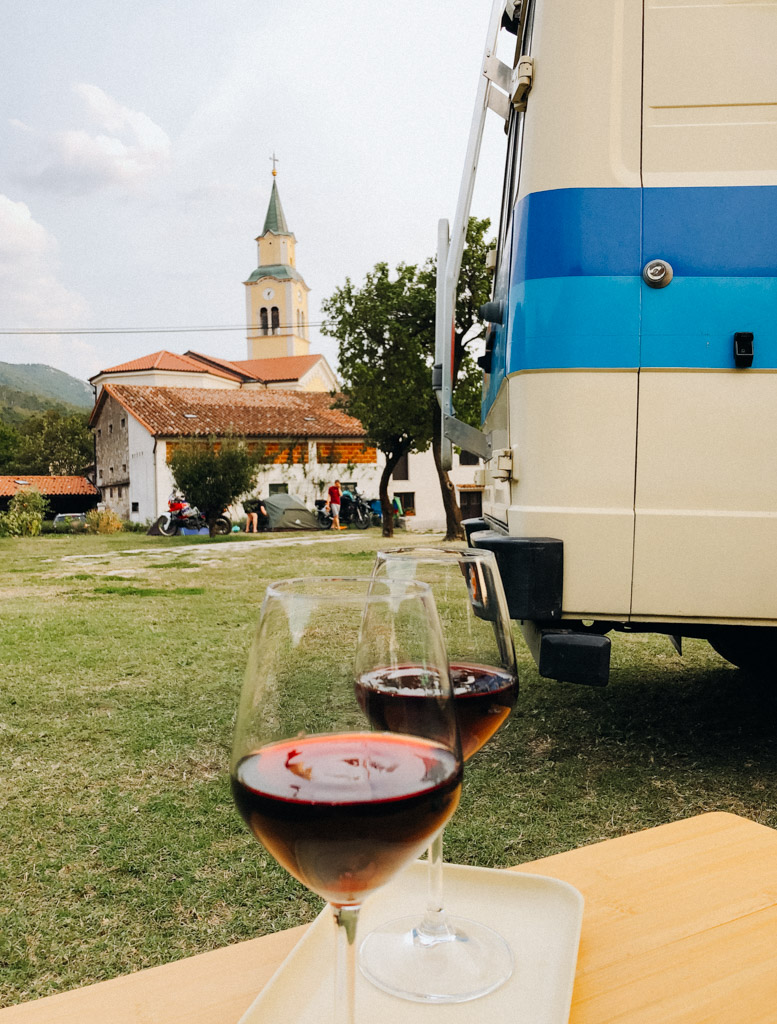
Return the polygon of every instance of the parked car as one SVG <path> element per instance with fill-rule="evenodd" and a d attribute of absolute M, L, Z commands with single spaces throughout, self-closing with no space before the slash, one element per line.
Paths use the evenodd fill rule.
<path fill-rule="evenodd" d="M 86 525 L 86 514 L 82 512 L 76 512 L 72 513 L 61 513 L 54 516 L 53 523 L 54 528 L 71 526 Z"/>

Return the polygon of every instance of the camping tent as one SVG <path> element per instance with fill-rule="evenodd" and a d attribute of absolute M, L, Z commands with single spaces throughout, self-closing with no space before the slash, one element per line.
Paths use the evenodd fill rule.
<path fill-rule="evenodd" d="M 262 499 L 269 521 L 268 526 L 269 530 L 315 530 L 319 528 L 317 517 L 295 496 L 283 493 L 278 493 Z"/>

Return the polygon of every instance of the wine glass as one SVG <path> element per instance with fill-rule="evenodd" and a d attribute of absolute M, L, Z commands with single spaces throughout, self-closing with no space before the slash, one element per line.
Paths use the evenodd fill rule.
<path fill-rule="evenodd" d="M 485 550 L 418 547 L 378 551 L 374 571 L 374 579 L 421 580 L 432 586 L 446 641 L 464 761 L 477 752 L 507 719 L 518 695 L 518 680 L 513 642 L 505 595 L 493 553 Z M 513 954 L 504 939 L 484 924 L 448 916 L 443 906 L 442 829 L 428 848 L 429 874 L 427 910 L 422 920 L 403 918 L 379 927 L 364 939 L 358 960 L 363 974 L 379 988 L 410 1000 L 442 1003 L 463 1002 L 493 991 L 511 976 L 513 968 Z"/>
<path fill-rule="evenodd" d="M 340 1024 L 354 1024 L 355 930 L 361 902 L 419 854 L 454 811 L 460 796 L 462 761 L 444 642 L 430 587 L 412 581 L 311 578 L 282 581 L 268 586 L 251 650 L 237 718 L 231 762 L 232 791 L 238 809 L 255 837 L 298 880 L 330 903 L 336 925 L 335 1019 Z M 371 726 L 371 710 L 398 675 L 409 680 L 425 699 L 414 706 L 412 716 L 395 715 L 394 730 L 377 731 Z"/>

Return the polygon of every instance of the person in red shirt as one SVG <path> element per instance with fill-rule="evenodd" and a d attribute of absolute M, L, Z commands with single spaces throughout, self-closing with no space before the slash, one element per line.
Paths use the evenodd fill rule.
<path fill-rule="evenodd" d="M 333 524 L 331 528 L 333 530 L 346 529 L 340 526 L 339 517 L 341 501 L 341 490 L 340 481 L 336 480 L 334 484 L 328 488 L 328 501 L 327 508 L 332 517 Z"/>

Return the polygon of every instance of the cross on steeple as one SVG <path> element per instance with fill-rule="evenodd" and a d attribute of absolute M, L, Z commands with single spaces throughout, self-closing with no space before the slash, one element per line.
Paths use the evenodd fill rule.
<path fill-rule="evenodd" d="M 272 161 L 273 165 L 272 175 L 277 177 L 276 163 L 280 161 L 276 156 L 274 151 L 272 155 L 269 159 Z"/>

